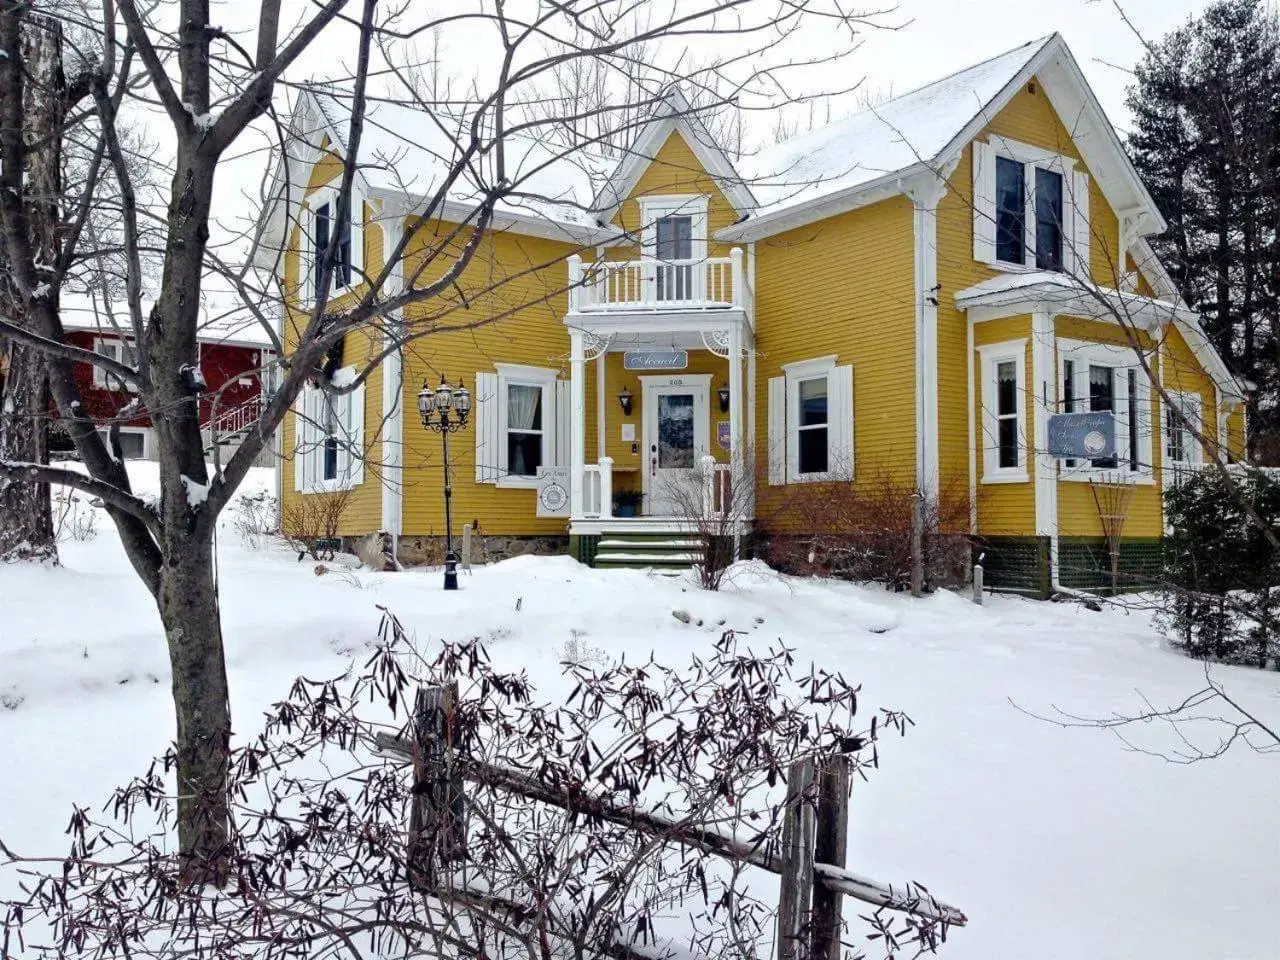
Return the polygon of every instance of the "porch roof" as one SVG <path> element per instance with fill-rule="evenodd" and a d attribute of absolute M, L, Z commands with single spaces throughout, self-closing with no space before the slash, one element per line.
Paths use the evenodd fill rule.
<path fill-rule="evenodd" d="M 1001 274 L 957 292 L 954 297 L 957 308 L 967 312 L 972 322 L 1036 312 L 1076 316 L 1112 323 L 1124 322 L 1154 334 L 1171 324 L 1175 325 L 1206 370 L 1225 394 L 1237 401 L 1244 400 L 1246 385 L 1232 374 L 1204 333 L 1198 313 L 1182 304 L 1100 286 L 1059 271 L 1019 271 Z"/>

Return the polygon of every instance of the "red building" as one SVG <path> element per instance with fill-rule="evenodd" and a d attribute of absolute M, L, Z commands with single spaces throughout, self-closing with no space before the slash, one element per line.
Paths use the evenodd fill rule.
<path fill-rule="evenodd" d="M 265 384 L 269 390 L 276 359 L 266 337 L 254 323 L 231 324 L 208 321 L 202 325 L 200 340 L 200 369 L 206 386 L 199 400 L 201 424 L 205 426 L 206 442 L 210 442 L 216 403 L 217 435 L 222 443 L 232 443 L 258 419 Z M 76 364 L 76 379 L 83 407 L 89 415 L 102 424 L 104 430 L 129 404 L 132 392 L 100 368 L 87 363 Z M 133 343 L 87 310 L 67 309 L 64 304 L 63 321 L 72 344 L 130 362 Z M 121 446 L 126 459 L 154 458 L 153 425 L 164 413 L 142 409 L 134 416 L 121 419 Z"/>

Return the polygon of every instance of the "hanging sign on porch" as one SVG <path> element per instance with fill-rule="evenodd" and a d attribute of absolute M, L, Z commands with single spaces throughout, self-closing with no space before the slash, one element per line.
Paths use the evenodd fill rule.
<path fill-rule="evenodd" d="M 1115 415 L 1110 412 L 1083 412 L 1051 415 L 1048 419 L 1047 451 L 1053 457 L 1073 459 L 1102 459 L 1116 457 L 1116 438 Z"/>
<path fill-rule="evenodd" d="M 570 468 L 566 466 L 543 466 L 538 468 L 536 480 L 537 485 L 536 517 L 567 517 L 570 513 Z"/>
<path fill-rule="evenodd" d="M 626 351 L 623 356 L 623 366 L 627 371 L 642 370 L 682 370 L 688 367 L 688 353 L 684 350 L 671 350 L 667 351 Z"/>

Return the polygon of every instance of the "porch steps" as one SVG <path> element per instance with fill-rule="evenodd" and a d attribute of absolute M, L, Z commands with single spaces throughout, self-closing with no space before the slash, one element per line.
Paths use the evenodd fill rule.
<path fill-rule="evenodd" d="M 609 569 L 652 569 L 658 572 L 676 574 L 689 569 L 701 558 L 701 541 L 687 534 L 675 533 L 604 531 L 601 536 L 593 563 L 593 567 Z"/>

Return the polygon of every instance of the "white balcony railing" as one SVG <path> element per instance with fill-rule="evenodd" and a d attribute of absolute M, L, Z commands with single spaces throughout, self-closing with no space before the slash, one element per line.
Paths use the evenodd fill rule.
<path fill-rule="evenodd" d="M 584 264 L 579 256 L 571 256 L 568 261 L 571 312 L 608 312 L 739 309 L 751 311 L 752 292 L 744 271 L 742 250 L 734 247 L 729 256 L 691 260 L 665 261 L 650 258 L 630 261 L 600 261 Z"/>
<path fill-rule="evenodd" d="M 612 458 L 604 457 L 596 464 L 584 464 L 583 469 L 582 496 L 582 513 L 585 518 L 600 519 L 609 519 L 612 515 Z"/>

